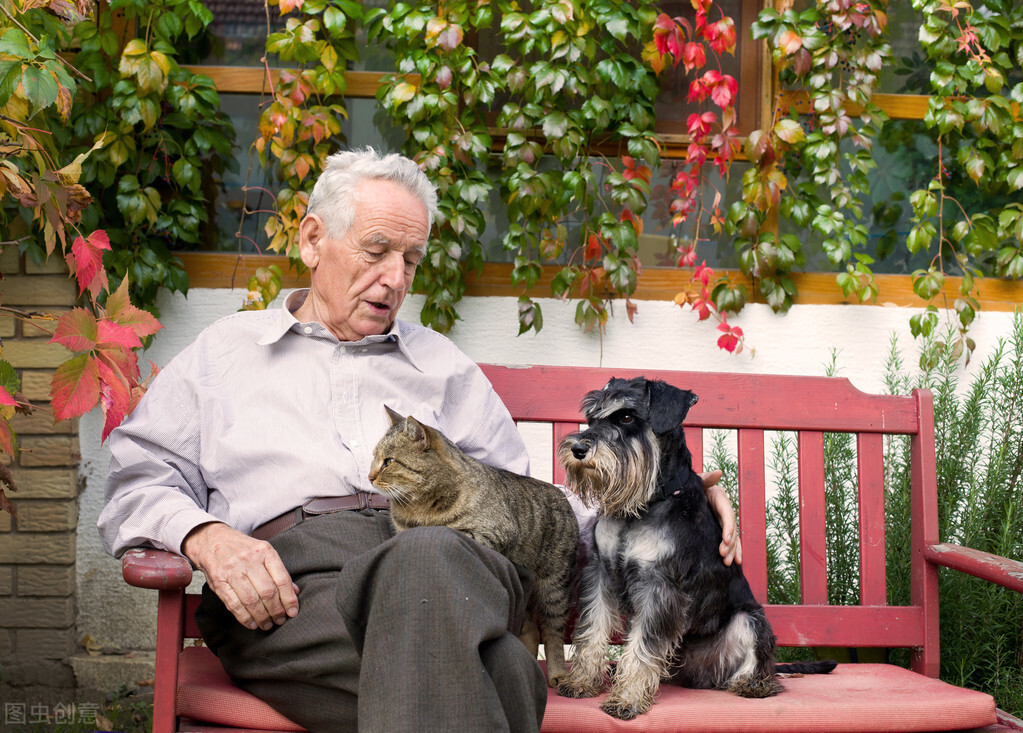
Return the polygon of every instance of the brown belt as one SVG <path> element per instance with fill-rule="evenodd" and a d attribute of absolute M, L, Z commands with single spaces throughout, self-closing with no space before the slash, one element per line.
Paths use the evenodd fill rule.
<path fill-rule="evenodd" d="M 342 511 L 354 511 L 366 509 L 389 510 L 390 503 L 388 498 L 376 493 L 358 492 L 347 496 L 314 499 L 259 526 L 250 533 L 252 537 L 262 540 L 269 540 L 281 532 L 291 528 L 314 516 Z"/>

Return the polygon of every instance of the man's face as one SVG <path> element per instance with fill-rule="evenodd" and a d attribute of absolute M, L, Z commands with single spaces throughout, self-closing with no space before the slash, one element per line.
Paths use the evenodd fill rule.
<path fill-rule="evenodd" d="M 317 320 L 331 330 L 339 340 L 351 341 L 386 332 L 394 320 L 413 279 L 416 267 L 424 255 L 429 234 L 427 209 L 418 198 L 392 182 L 381 180 L 368 180 L 359 189 L 360 199 L 352 227 L 341 239 L 334 239 L 328 236 L 320 219 L 314 215 L 305 217 L 300 228 L 300 249 L 302 260 L 311 269 L 311 293 L 296 315 L 301 320 Z"/>

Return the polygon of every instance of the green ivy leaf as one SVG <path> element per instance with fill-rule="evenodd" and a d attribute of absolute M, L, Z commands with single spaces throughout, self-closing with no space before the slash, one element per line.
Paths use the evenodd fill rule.
<path fill-rule="evenodd" d="M 21 84 L 25 97 L 36 111 L 49 107 L 56 101 L 58 92 L 58 85 L 54 76 L 48 69 L 31 66 L 26 66 L 21 77 Z"/>

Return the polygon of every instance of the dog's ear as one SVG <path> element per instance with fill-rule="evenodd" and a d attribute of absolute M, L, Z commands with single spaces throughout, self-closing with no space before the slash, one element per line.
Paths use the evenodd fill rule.
<path fill-rule="evenodd" d="M 678 427 L 687 415 L 689 410 L 698 400 L 697 395 L 691 391 L 681 389 L 660 380 L 647 382 L 647 389 L 649 401 L 651 427 L 656 435 L 662 435 Z"/>

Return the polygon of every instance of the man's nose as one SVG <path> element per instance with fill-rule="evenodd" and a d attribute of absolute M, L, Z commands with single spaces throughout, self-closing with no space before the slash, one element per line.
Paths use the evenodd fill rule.
<path fill-rule="evenodd" d="M 406 286 L 406 263 L 402 252 L 392 252 L 386 257 L 381 265 L 382 269 L 380 280 L 386 286 L 394 290 L 404 290 Z"/>

